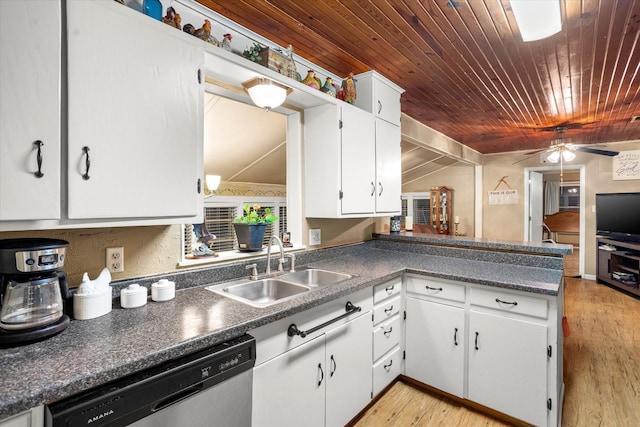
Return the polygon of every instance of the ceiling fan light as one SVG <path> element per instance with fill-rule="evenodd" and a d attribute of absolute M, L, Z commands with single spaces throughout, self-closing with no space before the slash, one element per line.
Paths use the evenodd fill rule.
<path fill-rule="evenodd" d="M 253 103 L 259 107 L 269 110 L 279 107 L 285 101 L 286 97 L 292 90 L 292 89 L 266 78 L 257 77 L 243 83 L 242 85 L 249 95 Z"/>
<path fill-rule="evenodd" d="M 576 156 L 575 153 L 565 149 L 562 153 L 563 160 L 566 162 L 569 162 L 575 159 Z"/>
<path fill-rule="evenodd" d="M 547 161 L 548 161 L 551 163 L 558 163 L 560 159 L 560 152 L 557 150 L 553 150 L 547 157 Z"/>
<path fill-rule="evenodd" d="M 562 28 L 560 5 L 559 0 L 511 0 L 511 7 L 519 28 L 522 39 L 525 42 L 543 39 L 559 32 Z"/>

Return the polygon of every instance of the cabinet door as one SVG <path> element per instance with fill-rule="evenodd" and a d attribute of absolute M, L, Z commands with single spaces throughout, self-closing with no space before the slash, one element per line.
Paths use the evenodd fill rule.
<path fill-rule="evenodd" d="M 326 334 L 326 364 L 328 373 L 327 378 L 326 401 L 326 426 L 343 426 L 368 404 L 371 398 L 372 386 L 371 359 L 372 337 L 370 332 L 371 324 L 369 312 L 340 327 L 331 331 Z"/>
<path fill-rule="evenodd" d="M 60 130 L 61 116 L 60 112 L 61 68 L 61 1 L 43 0 L 24 1 L 20 0 L 1 0 L 0 5 L 0 194 L 2 198 L 0 205 L 0 220 L 60 219 Z M 41 141 L 41 177 L 36 176 L 38 169 L 38 147 L 35 141 Z"/>
<path fill-rule="evenodd" d="M 203 85 L 198 82 L 198 71 L 204 60 L 204 48 L 202 42 L 111 0 L 92 1 L 70 0 L 68 4 L 68 191 L 68 218 L 143 218 L 197 215 L 199 206 L 198 183 L 202 169 L 202 113 Z M 83 147 L 88 147 L 89 163 Z"/>
<path fill-rule="evenodd" d="M 375 99 L 375 103 L 374 107 L 377 116 L 384 120 L 397 126 L 400 126 L 401 109 L 400 100 L 400 93 L 395 89 L 377 79 L 373 79 Z"/>
<path fill-rule="evenodd" d="M 376 169 L 377 185 L 376 212 L 401 213 L 401 177 L 402 173 L 401 158 L 401 136 L 400 127 L 391 124 L 379 119 L 375 119 L 376 141 Z"/>
<path fill-rule="evenodd" d="M 346 105 L 342 110 L 341 156 L 342 160 L 341 171 L 342 181 L 341 185 L 342 191 L 342 214 L 374 213 L 375 208 L 375 194 L 376 190 L 375 175 L 375 128 L 373 116 L 369 113 Z"/>
<path fill-rule="evenodd" d="M 406 354 L 405 367 L 407 375 L 422 382 L 457 396 L 463 397 L 464 377 L 464 366 L 465 324 L 464 309 L 420 300 L 413 298 L 406 298 Z"/>
<path fill-rule="evenodd" d="M 469 329 L 468 399 L 535 425 L 547 425 L 547 326 L 523 320 L 512 319 L 470 310 Z"/>
<path fill-rule="evenodd" d="M 253 381 L 252 425 L 258 427 L 307 426 L 316 426 L 321 427 L 325 425 L 325 384 L 328 379 L 328 371 L 325 362 L 325 339 L 323 335 L 270 360 L 254 368 Z"/>

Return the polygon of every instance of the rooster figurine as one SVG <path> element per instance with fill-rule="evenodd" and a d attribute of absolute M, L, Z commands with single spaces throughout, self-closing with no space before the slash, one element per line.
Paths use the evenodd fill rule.
<path fill-rule="evenodd" d="M 202 27 L 196 30 L 193 34 L 195 36 L 205 41 L 209 41 L 211 34 L 211 24 L 209 20 L 205 19 Z"/>
<path fill-rule="evenodd" d="M 231 45 L 232 35 L 229 33 L 223 35 L 221 46 L 224 50 L 226 50 L 230 52 L 232 50 Z"/>
<path fill-rule="evenodd" d="M 346 102 L 352 104 L 356 101 L 356 87 L 353 73 L 350 73 L 348 77 L 343 81 L 342 85 L 344 100 Z"/>
<path fill-rule="evenodd" d="M 172 7 L 168 7 L 166 11 L 166 15 L 162 18 L 162 22 L 178 29 L 182 29 L 181 24 L 181 17 L 180 15 L 176 13 L 175 9 Z"/>
<path fill-rule="evenodd" d="M 332 97 L 336 97 L 336 89 L 333 84 L 332 82 L 332 78 L 331 77 L 327 77 L 324 85 L 320 90 L 328 95 Z"/>
<path fill-rule="evenodd" d="M 320 81 L 315 76 L 315 72 L 312 70 L 308 70 L 308 73 L 306 77 L 302 81 L 302 83 L 308 86 L 319 90 L 321 86 Z"/>

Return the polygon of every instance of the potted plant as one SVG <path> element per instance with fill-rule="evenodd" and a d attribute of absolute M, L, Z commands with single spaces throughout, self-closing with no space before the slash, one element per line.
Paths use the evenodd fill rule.
<path fill-rule="evenodd" d="M 247 252 L 254 251 L 258 251 L 262 250 L 264 237 L 267 225 L 276 221 L 278 217 L 271 213 L 271 208 L 266 208 L 260 213 L 261 206 L 254 204 L 253 206 L 247 205 L 244 206 L 244 212 L 243 216 L 236 218 L 233 223 L 234 229 L 238 243 L 238 250 Z"/>

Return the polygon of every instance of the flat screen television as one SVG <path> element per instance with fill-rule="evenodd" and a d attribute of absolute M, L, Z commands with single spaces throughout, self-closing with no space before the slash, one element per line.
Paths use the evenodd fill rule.
<path fill-rule="evenodd" d="M 636 242 L 640 242 L 640 193 L 604 193 L 600 194 L 596 194 L 596 233 L 601 236 L 617 240 Z"/>

